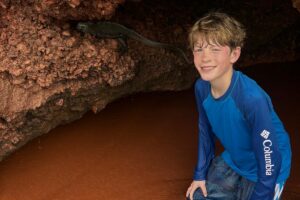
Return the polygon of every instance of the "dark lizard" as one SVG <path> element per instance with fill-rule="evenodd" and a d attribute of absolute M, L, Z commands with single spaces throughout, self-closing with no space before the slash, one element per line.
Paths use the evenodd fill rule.
<path fill-rule="evenodd" d="M 177 52 L 182 55 L 185 61 L 189 64 L 191 64 L 191 63 L 183 51 L 183 50 L 178 47 L 175 46 L 170 44 L 153 41 L 144 37 L 138 33 L 120 24 L 112 22 L 106 22 L 97 22 L 96 23 L 90 22 L 79 22 L 77 25 L 77 29 L 85 33 L 89 33 L 93 35 L 95 35 L 101 38 L 105 38 L 118 39 L 122 48 L 121 50 L 127 49 L 126 39 L 129 38 L 136 40 L 148 46 L 154 47 L 163 48 Z"/>

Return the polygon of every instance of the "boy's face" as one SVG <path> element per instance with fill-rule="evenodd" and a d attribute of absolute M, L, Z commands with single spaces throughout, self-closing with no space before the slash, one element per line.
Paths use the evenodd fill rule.
<path fill-rule="evenodd" d="M 196 68 L 201 76 L 202 79 L 208 81 L 212 82 L 222 78 L 227 74 L 232 71 L 233 65 L 238 59 L 240 55 L 240 47 L 231 50 L 229 46 L 220 46 L 219 44 L 209 43 L 209 44 L 205 41 L 200 38 L 194 45 L 193 51 L 194 59 L 194 63 Z"/>

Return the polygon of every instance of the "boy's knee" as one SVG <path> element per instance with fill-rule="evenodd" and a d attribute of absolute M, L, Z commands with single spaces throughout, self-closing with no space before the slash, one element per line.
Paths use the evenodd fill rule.
<path fill-rule="evenodd" d="M 194 192 L 193 196 L 193 200 L 206 200 L 206 199 L 203 195 L 200 188 L 199 188 Z M 187 200 L 191 200 L 189 195 L 186 199 Z"/>

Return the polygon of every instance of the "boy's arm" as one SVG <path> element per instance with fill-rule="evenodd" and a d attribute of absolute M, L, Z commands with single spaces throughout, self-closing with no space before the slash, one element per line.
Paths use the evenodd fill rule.
<path fill-rule="evenodd" d="M 196 180 L 205 180 L 206 178 L 207 172 L 211 161 L 214 156 L 214 134 L 212 133 L 210 125 L 203 107 L 202 104 L 202 99 L 200 94 L 197 88 L 197 83 L 195 86 L 195 94 L 198 112 L 199 113 L 198 126 L 199 131 L 198 140 L 198 161 L 194 172 L 194 176 L 193 179 Z"/>
<path fill-rule="evenodd" d="M 274 192 L 277 178 L 279 174 L 281 166 L 281 156 L 278 148 L 278 144 L 274 128 L 272 124 L 272 114 L 273 110 L 270 104 L 266 98 L 255 97 L 249 99 L 245 107 L 246 115 L 246 119 L 248 122 L 252 131 L 252 144 L 257 162 L 257 171 L 258 179 L 251 197 L 251 200 L 273 200 L 274 196 Z"/>

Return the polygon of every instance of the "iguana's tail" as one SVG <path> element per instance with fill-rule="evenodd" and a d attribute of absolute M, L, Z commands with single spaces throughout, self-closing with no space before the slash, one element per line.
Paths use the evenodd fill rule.
<path fill-rule="evenodd" d="M 186 55 L 182 49 L 174 45 L 173 45 L 166 43 L 162 43 L 151 40 L 146 38 L 134 31 L 125 27 L 123 28 L 125 28 L 127 32 L 127 36 L 132 39 L 136 40 L 148 46 L 154 47 L 163 48 L 173 51 L 177 52 L 177 53 L 181 54 L 186 63 L 191 64 L 193 63 L 188 59 Z"/>
<path fill-rule="evenodd" d="M 162 43 L 164 48 L 169 50 L 174 51 L 182 55 L 182 56 L 186 63 L 191 64 L 193 63 L 188 59 L 188 58 L 182 49 L 174 45 L 166 44 L 167 43 Z"/>
<path fill-rule="evenodd" d="M 153 41 L 143 37 L 144 38 L 136 38 L 134 39 L 138 40 L 144 44 L 150 46 L 154 47 L 163 48 L 170 50 L 179 54 L 182 56 L 186 63 L 191 64 L 193 63 L 188 59 L 186 55 L 182 49 L 174 45 L 173 45 L 166 43 L 162 43 Z"/>

